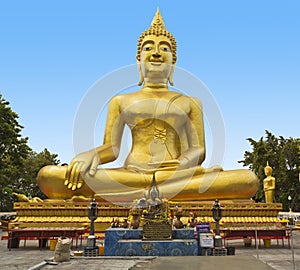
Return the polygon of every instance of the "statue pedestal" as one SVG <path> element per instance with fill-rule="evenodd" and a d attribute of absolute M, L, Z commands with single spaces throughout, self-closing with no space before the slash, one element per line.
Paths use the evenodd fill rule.
<path fill-rule="evenodd" d="M 89 229 L 91 223 L 88 217 L 88 207 L 90 206 L 90 202 L 76 202 L 59 200 L 44 200 L 46 201 L 33 203 L 27 202 L 18 202 L 14 203 L 14 209 L 17 213 L 17 218 L 9 224 L 11 229 L 16 227 L 20 228 L 46 228 L 44 227 L 53 228 L 84 228 Z M 95 237 L 103 237 L 105 230 L 111 226 L 111 221 L 117 218 L 121 220 L 127 219 L 129 214 L 129 207 L 118 205 L 114 205 L 107 202 L 98 202 L 98 217 L 94 224 Z"/>
<path fill-rule="evenodd" d="M 142 229 L 133 230 L 131 229 L 114 228 L 110 228 L 105 231 L 104 255 L 107 256 L 194 256 L 198 255 L 198 245 L 197 241 L 194 237 L 194 230 L 190 229 L 186 229 L 172 230 L 172 240 L 156 240 L 152 241 L 146 240 L 142 240 Z"/>
<path fill-rule="evenodd" d="M 14 203 L 14 210 L 18 213 L 17 218 L 10 224 L 10 229 L 15 228 L 67 228 L 71 229 L 78 228 L 88 228 L 90 225 L 90 221 L 88 218 L 88 208 L 91 202 L 54 201 L 50 200 L 38 203 L 22 202 L 18 202 Z M 227 201 L 221 200 L 222 212 L 223 217 L 221 221 L 223 229 L 227 228 L 231 229 L 237 227 L 241 230 L 241 227 L 281 227 L 280 219 L 278 218 L 278 214 L 282 209 L 282 204 L 275 203 L 271 204 L 263 203 L 256 203 L 250 200 L 236 201 Z M 130 207 L 125 205 L 114 205 L 107 202 L 98 202 L 98 217 L 95 223 L 95 233 L 96 237 L 104 237 L 105 230 L 110 227 L 113 219 L 122 221 L 128 218 Z M 176 211 L 176 206 L 181 206 L 183 215 L 181 219 L 183 223 L 187 224 L 191 212 L 197 214 L 197 222 L 203 222 L 210 223 L 211 228 L 214 229 L 215 223 L 213 219 L 211 209 L 214 201 L 178 202 L 168 201 L 170 211 Z M 126 238 L 129 239 L 142 239 L 142 235 L 137 238 Z M 184 229 L 183 231 L 189 231 Z M 174 230 L 179 232 L 180 230 Z"/>
<path fill-rule="evenodd" d="M 96 243 L 96 239 L 94 235 L 89 235 L 87 239 L 87 247 L 92 248 L 94 248 Z"/>

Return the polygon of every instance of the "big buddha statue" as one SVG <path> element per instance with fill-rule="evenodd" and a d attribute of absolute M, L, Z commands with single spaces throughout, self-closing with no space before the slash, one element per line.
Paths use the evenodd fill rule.
<path fill-rule="evenodd" d="M 258 186 L 258 180 L 255 174 L 249 170 L 244 169 L 224 171 L 220 166 L 205 169 L 201 165 L 205 159 L 206 149 L 202 105 L 200 100 L 169 90 L 169 85 L 173 86 L 173 73 L 177 58 L 176 53 L 176 41 L 172 34 L 165 29 L 163 20 L 158 9 L 149 29 L 143 32 L 139 39 L 136 58 L 140 80 L 138 84 L 142 87 L 137 92 L 119 95 L 112 98 L 109 104 L 103 145 L 79 154 L 73 158 L 68 166 L 47 166 L 41 169 L 38 175 L 38 185 L 49 199 L 70 199 L 75 196 L 95 197 L 102 200 L 128 202 L 141 197 L 146 193 L 151 184 L 154 173 L 159 190 L 165 198 L 180 201 L 193 201 L 221 199 L 249 199 L 256 193 Z M 122 168 L 103 168 L 99 165 L 117 160 L 119 154 L 123 131 L 126 125 L 130 128 L 132 139 L 132 147 Z"/>

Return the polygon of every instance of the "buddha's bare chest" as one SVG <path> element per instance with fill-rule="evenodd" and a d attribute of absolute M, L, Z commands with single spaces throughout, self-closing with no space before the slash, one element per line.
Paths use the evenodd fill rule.
<path fill-rule="evenodd" d="M 188 105 L 182 102 L 178 102 L 181 100 L 176 100 L 170 103 L 170 100 L 156 99 L 150 99 L 146 100 L 136 100 L 129 105 L 125 105 L 122 110 L 123 112 L 121 116 L 126 124 L 132 127 L 138 125 L 142 125 L 147 122 L 157 120 L 165 122 L 169 125 L 173 127 L 177 127 L 182 125 L 188 120 L 189 109 Z"/>

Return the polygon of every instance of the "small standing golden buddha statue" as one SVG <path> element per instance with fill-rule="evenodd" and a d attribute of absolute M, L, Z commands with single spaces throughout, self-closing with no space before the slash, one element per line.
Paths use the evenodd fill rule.
<path fill-rule="evenodd" d="M 265 202 L 267 203 L 273 203 L 274 201 L 275 183 L 275 179 L 272 175 L 272 167 L 270 167 L 268 162 L 267 161 L 267 165 L 264 169 L 265 175 L 268 176 L 264 179 L 263 184 L 264 184 Z"/>

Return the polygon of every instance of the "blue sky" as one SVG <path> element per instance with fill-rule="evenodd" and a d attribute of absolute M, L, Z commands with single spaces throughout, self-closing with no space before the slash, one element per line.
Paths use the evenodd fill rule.
<path fill-rule="evenodd" d="M 37 152 L 46 147 L 53 153 L 57 153 L 62 162 L 69 162 L 74 155 L 73 144 L 73 129 L 75 117 L 84 97 L 95 82 L 115 70 L 135 63 L 136 43 L 141 32 L 148 28 L 157 7 L 159 6 L 167 29 L 175 35 L 178 45 L 178 57 L 177 66 L 191 72 L 207 86 L 222 114 L 225 128 L 225 157 L 223 165 L 225 169 L 241 168 L 237 161 L 242 159 L 245 150 L 251 150 L 246 138 L 260 139 L 266 129 L 279 136 L 298 138 L 300 133 L 299 117 L 300 111 L 300 1 L 253 0 L 249 1 L 159 1 L 155 0 L 123 1 L 12 1 L 0 1 L 0 91 L 11 104 L 12 109 L 20 115 L 19 122 L 24 126 L 23 135 L 29 137 L 29 144 Z M 103 124 L 98 124 L 96 132 L 97 142 L 102 143 Z M 103 99 L 118 92 L 106 93 L 107 89 L 103 89 Z M 212 146 L 208 127 L 207 135 L 208 149 Z M 105 100 L 99 100 L 102 105 Z M 176 87 L 176 73 L 174 79 Z"/>

